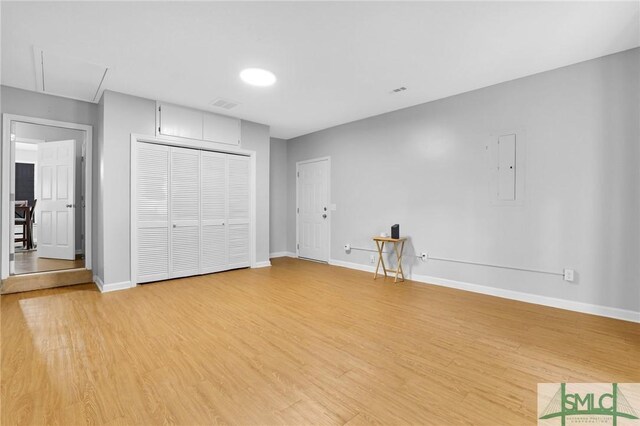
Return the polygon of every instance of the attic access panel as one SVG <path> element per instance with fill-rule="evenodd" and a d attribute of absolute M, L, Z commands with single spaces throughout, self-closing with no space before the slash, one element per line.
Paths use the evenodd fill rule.
<path fill-rule="evenodd" d="M 38 91 L 45 93 L 94 103 L 99 101 L 109 69 L 105 66 L 93 63 L 77 58 L 46 51 L 34 47 L 34 55 L 36 70 L 36 86 Z"/>

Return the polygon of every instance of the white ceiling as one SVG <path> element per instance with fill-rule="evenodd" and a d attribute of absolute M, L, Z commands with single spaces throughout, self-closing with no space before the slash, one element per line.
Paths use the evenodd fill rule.
<path fill-rule="evenodd" d="M 32 46 L 110 68 L 106 89 L 223 113 L 270 125 L 272 136 L 286 139 L 321 129 L 640 46 L 639 2 L 236 2 L 138 2 L 96 2 L 2 2 L 2 84 L 36 91 L 36 73 Z M 275 86 L 268 88 L 249 87 L 240 81 L 238 72 L 245 67 L 264 67 L 279 77 Z M 242 104 L 230 111 L 213 108 L 209 103 L 219 97 Z M 391 89 L 405 85 L 408 90 L 390 95 Z"/>

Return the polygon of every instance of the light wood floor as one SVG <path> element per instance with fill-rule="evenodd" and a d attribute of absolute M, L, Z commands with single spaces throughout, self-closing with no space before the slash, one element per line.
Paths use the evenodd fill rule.
<path fill-rule="evenodd" d="M 535 424 L 537 382 L 640 382 L 640 325 L 410 282 L 372 281 L 372 274 L 293 259 L 274 259 L 272 268 L 244 270 L 153 284 L 101 295 L 92 284 L 2 296 L 1 374 L 2 424 L 81 424 L 87 423 L 108 424 L 349 424 Z"/>
<path fill-rule="evenodd" d="M 45 258 L 38 258 L 36 249 L 31 251 L 19 252 L 15 253 L 15 275 L 50 271 L 83 268 L 84 268 L 84 260 L 80 259 L 72 260 L 53 259 Z"/>

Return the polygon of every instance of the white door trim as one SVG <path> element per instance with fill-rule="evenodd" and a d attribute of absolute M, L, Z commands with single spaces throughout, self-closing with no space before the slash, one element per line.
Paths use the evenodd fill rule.
<path fill-rule="evenodd" d="M 160 137 L 138 134 L 131 134 L 130 155 L 131 153 L 130 182 L 130 275 L 131 287 L 135 287 L 137 283 L 137 253 L 135 249 L 137 244 L 137 230 L 135 222 L 137 215 L 136 203 L 137 195 L 137 190 L 134 177 L 137 172 L 137 152 L 136 148 L 137 142 L 143 142 L 178 147 L 184 147 L 207 151 L 241 155 L 250 157 L 250 214 L 251 218 L 250 231 L 250 268 L 262 267 L 257 262 L 256 205 L 256 151 L 248 150 L 233 145 L 186 139 L 176 140 Z"/>
<path fill-rule="evenodd" d="M 331 257 L 331 228 L 332 214 L 331 204 L 332 206 L 331 197 L 331 156 L 325 156 L 296 162 L 296 210 L 295 214 L 296 216 L 296 249 L 295 251 L 296 257 L 299 257 L 299 186 L 299 169 L 300 165 L 314 162 L 327 161 L 327 176 L 328 180 L 327 187 L 328 220 L 327 229 L 327 263 Z"/>
<path fill-rule="evenodd" d="M 14 154 L 13 145 L 11 141 L 11 122 L 19 122 L 31 124 L 44 125 L 84 131 L 85 135 L 84 143 L 85 149 L 85 155 L 84 168 L 85 172 L 84 187 L 84 235 L 85 269 L 91 270 L 92 266 L 92 163 L 93 127 L 88 125 L 5 113 L 2 116 L 2 196 L 0 220 L 6 225 L 6 221 L 13 217 L 11 213 L 12 202 L 10 198 L 11 184 L 11 160 Z M 1 226 L 2 230 L 1 235 L 0 258 L 0 278 L 5 279 L 9 277 L 10 272 L 11 234 L 12 226 Z"/>

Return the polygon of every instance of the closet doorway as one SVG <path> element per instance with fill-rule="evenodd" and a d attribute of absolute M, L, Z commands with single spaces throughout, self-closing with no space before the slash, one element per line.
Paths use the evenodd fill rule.
<path fill-rule="evenodd" d="M 181 142 L 156 138 L 132 136 L 131 161 L 131 277 L 133 285 L 144 283 L 255 266 L 255 152 L 237 148 L 221 147 L 211 144 Z"/>

